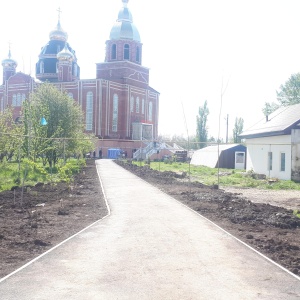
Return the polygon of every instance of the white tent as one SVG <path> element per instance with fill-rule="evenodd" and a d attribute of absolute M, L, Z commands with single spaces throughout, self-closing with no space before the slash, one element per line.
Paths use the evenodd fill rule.
<path fill-rule="evenodd" d="M 236 154 L 242 154 L 245 160 L 246 147 L 242 145 L 238 144 L 223 144 L 219 145 L 209 146 L 195 151 L 191 159 L 191 165 L 200 165 L 207 166 L 213 168 L 218 167 L 218 160 L 219 162 L 219 167 L 224 168 L 236 168 L 237 158 Z M 244 161 L 243 159 L 243 164 L 241 168 L 245 168 Z"/>

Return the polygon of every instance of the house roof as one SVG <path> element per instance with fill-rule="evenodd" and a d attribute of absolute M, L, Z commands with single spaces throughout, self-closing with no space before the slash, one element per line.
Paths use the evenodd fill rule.
<path fill-rule="evenodd" d="M 296 127 L 300 122 L 300 103 L 293 105 L 289 106 L 281 107 L 272 113 L 266 118 L 258 122 L 251 127 L 240 134 L 239 137 L 244 138 L 250 138 L 261 137 L 282 135 L 286 135 L 291 133 L 291 129 Z"/>

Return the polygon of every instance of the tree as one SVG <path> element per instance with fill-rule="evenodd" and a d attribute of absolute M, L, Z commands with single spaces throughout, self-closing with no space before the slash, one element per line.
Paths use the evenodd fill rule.
<path fill-rule="evenodd" d="M 300 103 L 300 73 L 296 73 L 298 74 L 292 74 L 290 78 L 285 82 L 285 84 L 280 86 L 280 91 L 278 92 L 277 90 L 277 99 L 279 102 L 281 106 L 286 106 L 295 104 Z"/>
<path fill-rule="evenodd" d="M 199 114 L 197 117 L 197 138 L 200 143 L 200 148 L 204 148 L 206 145 L 208 133 L 207 124 L 207 119 L 209 114 L 209 110 L 207 104 L 207 100 L 205 100 L 204 105 L 201 107 L 199 107 Z"/>
<path fill-rule="evenodd" d="M 271 114 L 273 112 L 278 109 L 280 105 L 274 102 L 270 103 L 265 102 L 265 106 L 262 110 L 264 115 L 267 116 Z"/>
<path fill-rule="evenodd" d="M 233 137 L 234 143 L 240 143 L 241 141 L 241 137 L 240 139 L 239 134 L 241 134 L 243 130 L 244 122 L 245 121 L 241 118 L 237 118 L 236 116 L 233 132 Z"/>
<path fill-rule="evenodd" d="M 267 116 L 268 115 L 277 109 L 281 106 L 286 106 L 300 103 L 300 73 L 295 73 L 297 74 L 292 74 L 290 78 L 283 84 L 280 86 L 280 90 L 276 91 L 277 95 L 277 99 L 279 103 L 265 103 L 265 105 L 263 109 L 262 108 L 263 114 Z"/>
<path fill-rule="evenodd" d="M 13 117 L 12 108 L 8 108 L 0 113 L 0 160 L 2 163 L 5 157 L 7 160 L 11 159 L 16 152 L 20 149 L 22 142 L 22 138 L 23 128 L 22 124 L 14 122 Z"/>
<path fill-rule="evenodd" d="M 60 158 L 65 158 L 68 156 L 76 154 L 87 149 L 91 150 L 93 147 L 91 136 L 86 135 L 84 132 L 83 114 L 81 109 L 78 104 L 65 93 L 60 91 L 54 86 L 49 83 L 43 83 L 30 95 L 29 100 L 25 102 L 23 109 L 25 133 L 26 137 L 24 145 L 24 149 L 30 158 L 34 160 L 39 156 L 43 157 L 44 163 L 48 162 L 49 166 L 55 165 Z M 41 120 L 44 116 L 48 125 L 45 126 L 41 125 Z"/>

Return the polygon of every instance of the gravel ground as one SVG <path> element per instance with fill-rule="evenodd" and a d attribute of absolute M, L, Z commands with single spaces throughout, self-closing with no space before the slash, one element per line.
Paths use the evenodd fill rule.
<path fill-rule="evenodd" d="M 226 187 L 220 188 L 227 192 L 236 193 L 251 201 L 255 203 L 264 203 L 282 207 L 289 209 L 296 209 L 300 210 L 300 191 L 290 190 L 264 190 L 252 188 L 244 188 Z"/>

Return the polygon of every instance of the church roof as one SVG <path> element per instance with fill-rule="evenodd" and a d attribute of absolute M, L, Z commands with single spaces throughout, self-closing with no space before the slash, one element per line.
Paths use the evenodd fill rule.
<path fill-rule="evenodd" d="M 300 103 L 294 105 L 281 107 L 272 113 L 266 118 L 261 120 L 243 132 L 239 136 L 242 138 L 250 138 L 272 136 L 289 134 L 292 128 L 300 123 Z"/>
<path fill-rule="evenodd" d="M 133 20 L 132 15 L 127 6 L 129 0 L 122 0 L 123 4 L 123 6 L 120 10 L 118 16 L 118 18 L 112 28 L 110 34 L 110 40 L 131 40 L 135 41 L 140 42 L 140 36 L 138 31 L 136 27 L 133 23 Z"/>

